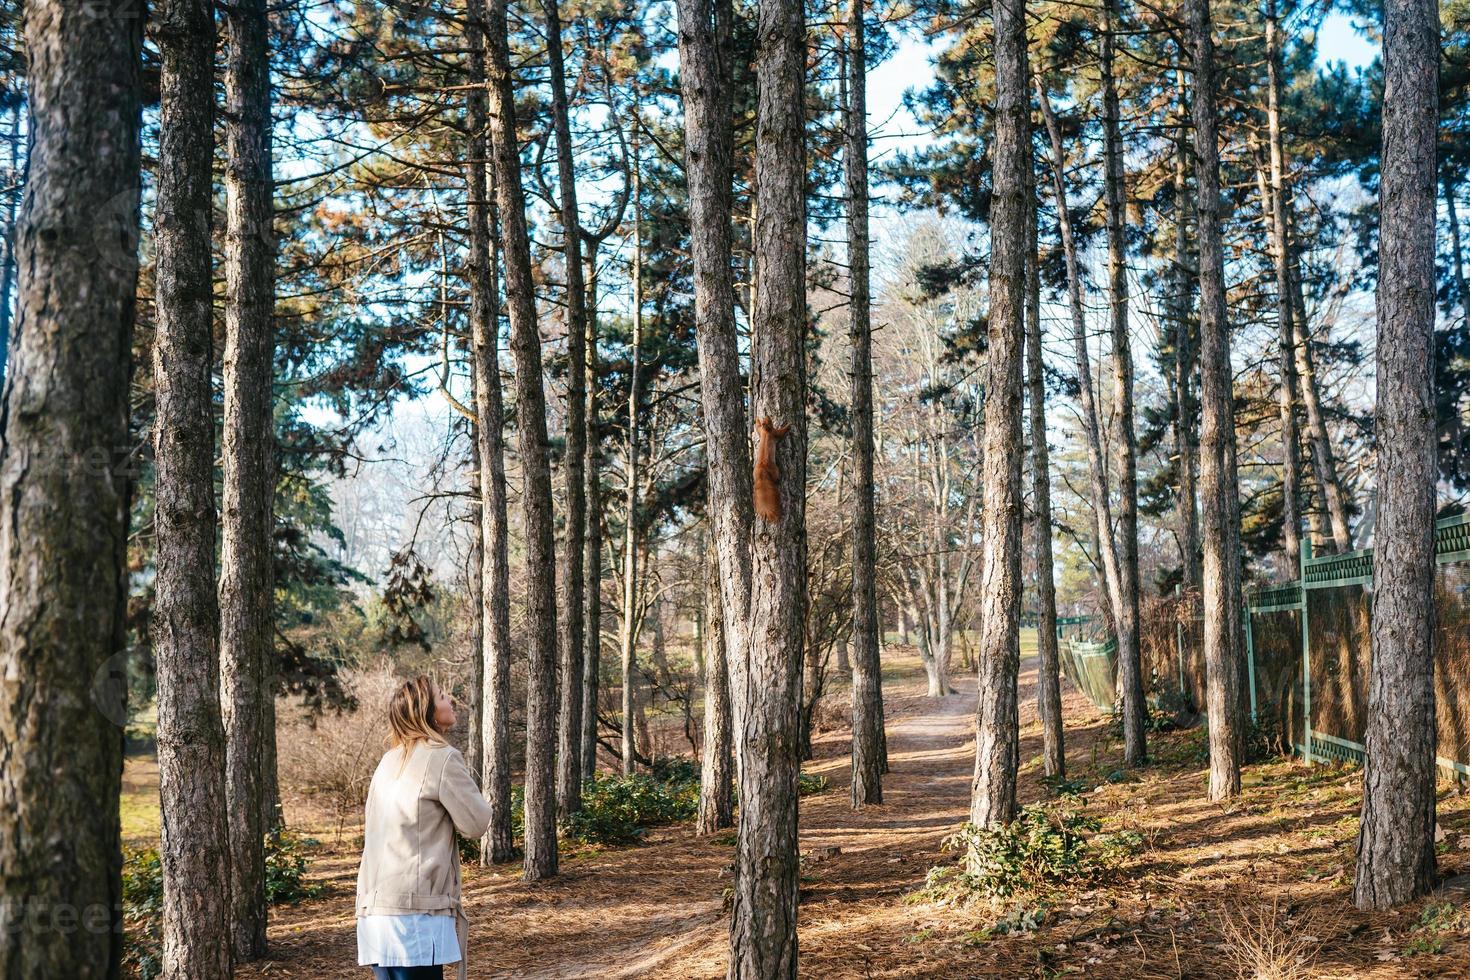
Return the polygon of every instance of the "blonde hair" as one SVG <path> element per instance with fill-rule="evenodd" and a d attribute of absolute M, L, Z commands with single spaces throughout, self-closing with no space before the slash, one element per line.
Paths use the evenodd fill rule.
<path fill-rule="evenodd" d="M 402 748 L 405 763 L 419 742 L 423 741 L 432 744 L 446 744 L 443 736 L 434 725 L 436 690 L 431 680 L 426 675 L 419 675 L 401 685 L 391 698 L 388 710 L 390 730 L 390 742 L 393 748 Z"/>

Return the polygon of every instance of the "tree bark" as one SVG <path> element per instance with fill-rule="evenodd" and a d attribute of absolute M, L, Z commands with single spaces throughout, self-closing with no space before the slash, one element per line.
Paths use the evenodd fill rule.
<path fill-rule="evenodd" d="M 274 199 L 268 21 L 265 0 L 245 0 L 226 9 L 227 56 L 225 81 L 226 191 L 225 310 L 222 551 L 219 590 L 222 703 L 226 739 L 226 780 L 233 889 L 230 917 L 235 957 L 241 963 L 266 954 L 266 914 L 264 834 L 278 823 L 264 820 L 265 763 L 274 771 L 275 714 L 264 709 L 274 696 L 273 517 L 275 482 L 273 413 L 274 305 Z"/>
<path fill-rule="evenodd" d="M 1270 178 L 1267 204 L 1270 211 L 1272 254 L 1276 277 L 1280 376 L 1278 391 L 1278 409 L 1282 425 L 1283 549 L 1286 568 L 1293 574 L 1300 568 L 1300 540 L 1301 532 L 1300 499 L 1301 489 L 1299 431 L 1296 413 L 1297 389 L 1295 338 L 1289 257 L 1288 228 L 1284 187 L 1284 152 L 1280 121 L 1281 77 L 1281 43 L 1276 0 L 1266 0 L 1265 35 L 1268 76 L 1267 107 Z"/>
<path fill-rule="evenodd" d="M 863 0 L 850 0 L 847 43 L 846 179 L 849 264 L 850 268 L 849 329 L 851 348 L 851 412 L 856 514 L 853 527 L 852 587 L 853 594 L 852 673 L 852 768 L 851 803 L 854 808 L 882 802 L 881 777 L 886 768 L 882 750 L 884 720 L 877 615 L 871 323 L 869 270 L 868 165 L 866 111 L 866 62 Z"/>
<path fill-rule="evenodd" d="M 585 469 L 587 518 L 584 547 L 586 611 L 584 637 L 585 647 L 583 681 L 582 739 L 581 759 L 584 783 L 596 777 L 597 765 L 597 715 L 600 679 L 601 629 L 602 608 L 601 595 L 603 551 L 600 459 L 598 434 L 597 373 L 597 346 L 598 336 L 597 303 L 596 247 L 593 242 L 586 257 L 588 272 L 586 278 L 588 293 L 588 349 L 585 392 L 586 408 L 584 421 L 587 429 L 585 444 L 586 462 Z"/>
<path fill-rule="evenodd" d="M 733 114 L 731 81 L 733 12 L 728 0 L 680 0 L 677 4 L 680 77 L 684 105 L 686 172 L 688 178 L 696 326 L 708 486 L 708 510 L 719 575 L 721 622 L 732 709 L 732 733 L 738 769 L 743 773 L 745 720 L 747 716 L 751 586 L 752 480 L 744 386 L 741 375 L 736 321 L 732 244 Z"/>
<path fill-rule="evenodd" d="M 1312 446 L 1311 456 L 1314 476 L 1325 500 L 1332 532 L 1332 543 L 1338 554 L 1352 550 L 1351 533 L 1347 513 L 1346 496 L 1339 478 L 1331 439 L 1321 401 L 1309 328 L 1307 324 L 1299 269 L 1293 269 L 1292 286 L 1294 308 L 1292 321 L 1297 373 Z M 1288 247 L 1292 241 L 1288 235 Z"/>
<path fill-rule="evenodd" d="M 472 773 L 481 774 L 483 770 L 485 666 L 484 564 L 483 549 L 484 534 L 481 465 L 477 420 L 471 427 L 470 463 L 471 471 L 469 519 L 471 531 L 469 548 L 465 564 L 466 589 L 470 604 L 471 631 L 468 647 L 470 675 L 467 703 L 468 725 L 465 761 Z M 471 350 L 471 404 L 478 404 L 473 363 L 473 350 Z M 473 325 L 471 331 L 471 347 L 473 343 Z M 477 272 L 469 270 L 468 275 L 473 276 Z"/>
<path fill-rule="evenodd" d="M 1179 115 L 1176 128 L 1173 182 L 1174 200 L 1174 337 L 1175 351 L 1173 376 L 1175 409 L 1174 434 L 1178 470 L 1176 508 L 1181 556 L 1181 578 L 1185 591 L 1192 594 L 1198 590 L 1201 580 L 1196 466 L 1198 442 L 1197 406 L 1194 394 L 1195 354 L 1191 323 L 1193 279 L 1188 230 L 1189 216 L 1187 191 L 1189 125 L 1184 69 L 1175 72 Z M 1180 63 L 1189 58 L 1181 42 Z"/>
<path fill-rule="evenodd" d="M 164 976 L 177 978 L 228 977 L 232 972 L 232 852 L 226 794 L 226 750 L 220 699 L 220 609 L 215 589 L 215 507 L 213 488 L 211 205 L 212 201 L 214 17 L 210 4 L 201 0 L 169 0 L 158 9 L 157 38 L 161 56 L 159 178 L 155 236 L 157 324 L 154 349 L 155 421 L 155 596 L 150 625 L 157 669 L 157 736 L 162 828 Z M 252 741 L 259 736 L 258 714 L 240 720 Z M 248 826 L 259 813 L 252 798 L 243 819 Z"/>
<path fill-rule="evenodd" d="M 587 332 L 586 292 L 581 255 L 581 237 L 558 0 L 543 0 L 552 98 L 552 121 L 557 154 L 561 222 L 565 258 L 568 379 L 566 406 L 564 471 L 566 496 L 562 573 L 560 688 L 557 751 L 557 814 L 564 818 L 580 808 L 582 770 L 581 766 L 584 652 L 584 543 L 586 519 L 585 492 L 586 439 L 585 400 Z"/>
<path fill-rule="evenodd" d="M 1036 590 L 1038 613 L 1037 707 L 1043 730 L 1043 762 L 1046 775 L 1058 779 L 1065 777 L 1065 750 L 1063 732 L 1055 582 L 1053 569 L 1051 491 L 1046 416 L 1036 212 L 1039 203 L 1036 194 L 1034 160 L 1028 153 L 1026 191 L 1026 361 L 1033 485 L 1034 557 L 1037 568 Z"/>
<path fill-rule="evenodd" d="M 488 98 L 492 153 L 506 271 L 506 294 L 511 326 L 511 348 L 515 358 L 517 423 L 524 476 L 522 499 L 526 554 L 526 609 L 528 670 L 524 878 L 531 882 L 556 875 L 558 866 L 555 787 L 557 622 L 555 553 L 545 395 L 523 187 L 521 181 L 505 0 L 490 0 L 486 33 Z"/>
<path fill-rule="evenodd" d="M 1243 747 L 1241 708 L 1242 670 L 1239 517 L 1237 490 L 1229 327 L 1226 310 L 1220 220 L 1219 156 L 1217 132 L 1214 54 L 1209 0 L 1189 0 L 1188 12 L 1195 53 L 1195 94 L 1194 103 L 1200 303 L 1202 436 L 1200 478 L 1203 513 L 1204 650 L 1206 662 L 1210 760 L 1209 798 L 1214 801 L 1239 794 Z"/>
<path fill-rule="evenodd" d="M 1133 395 L 1133 367 L 1127 310 L 1128 294 L 1124 223 L 1126 215 L 1126 182 L 1114 67 L 1114 43 L 1116 0 L 1103 0 L 1102 9 L 1101 67 L 1104 110 L 1104 196 L 1108 246 L 1109 318 L 1112 343 L 1114 446 L 1119 487 L 1118 523 L 1115 532 L 1118 557 L 1118 588 L 1121 599 L 1115 608 L 1125 764 L 1138 765 L 1146 761 L 1146 719 L 1139 636 L 1139 602 L 1137 473 Z"/>
<path fill-rule="evenodd" d="M 639 413 L 642 333 L 643 327 L 641 174 L 636 127 L 633 139 L 633 243 L 632 282 L 633 303 L 627 426 L 625 436 L 625 508 L 620 639 L 621 653 L 621 763 L 623 776 L 633 774 L 637 750 L 636 727 L 633 720 L 636 711 L 637 633 L 637 561 L 638 531 L 637 522 L 639 467 Z"/>
<path fill-rule="evenodd" d="M 86 17 L 60 0 L 31 0 L 24 9 L 32 147 L 29 178 L 13 241 L 17 262 L 16 325 L 0 416 L 0 607 L 0 780 L 0 907 L 37 917 L 0 928 L 0 977 L 113 978 L 121 976 L 122 932 L 119 800 L 126 705 L 127 416 L 137 265 L 142 18 L 131 3 L 104 3 Z M 72 913 L 83 928 L 61 928 L 59 916 Z"/>
<path fill-rule="evenodd" d="M 1029 140 L 1025 0 L 998 0 L 994 5 L 996 88 L 989 316 L 983 476 L 981 617 L 975 767 L 969 820 L 979 827 L 998 827 L 1015 818 L 1019 738 L 1017 683 L 1019 659 L 1022 415 L 1022 383 L 1025 327 L 1026 173 Z"/>
<path fill-rule="evenodd" d="M 703 836 L 734 825 L 734 786 L 733 721 L 731 711 L 730 688 L 717 561 L 706 562 L 704 589 L 704 628 L 703 635 L 704 681 L 704 737 L 699 805 L 695 831 Z"/>
<path fill-rule="evenodd" d="M 1092 381 L 1090 353 L 1088 349 L 1085 315 L 1082 299 L 1081 274 L 1067 202 L 1064 172 L 1065 160 L 1060 127 L 1042 79 L 1037 76 L 1036 89 L 1049 137 L 1054 195 L 1057 203 L 1058 224 L 1067 271 L 1069 311 L 1071 315 L 1073 346 L 1078 375 L 1079 400 L 1088 460 L 1089 487 L 1093 499 L 1099 558 L 1106 596 L 1104 611 L 1122 649 L 1124 622 L 1120 612 L 1125 603 L 1120 555 L 1112 531 L 1112 513 L 1102 446 L 1100 417 Z"/>
<path fill-rule="evenodd" d="M 1374 565 L 1371 671 L 1362 810 L 1353 901 L 1361 910 L 1384 909 L 1427 894 L 1434 882 L 1436 726 L 1433 645 L 1435 629 L 1434 578 L 1434 528 L 1436 471 L 1433 378 L 1436 268 L 1436 145 L 1438 109 L 1439 23 L 1437 6 L 1421 0 L 1389 0 L 1385 3 L 1383 129 L 1380 193 L 1377 374 L 1378 504 Z"/>
<path fill-rule="evenodd" d="M 754 310 L 751 395 L 754 415 L 791 428 L 775 445 L 779 515 L 776 521 L 761 520 L 752 526 L 749 646 L 742 669 L 731 671 L 738 712 L 740 818 L 732 914 L 729 978 L 747 980 L 796 977 L 798 878 L 797 830 L 798 716 L 806 604 L 805 492 L 806 488 L 805 345 L 807 334 L 804 110 L 805 24 L 800 0 L 761 0 L 758 7 L 755 261 L 757 285 Z"/>

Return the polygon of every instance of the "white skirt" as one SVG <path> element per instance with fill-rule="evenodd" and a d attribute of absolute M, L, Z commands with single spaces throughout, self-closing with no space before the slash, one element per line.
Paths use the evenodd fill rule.
<path fill-rule="evenodd" d="M 408 914 L 404 915 L 370 915 L 357 918 L 358 963 L 362 966 L 402 967 L 441 965 L 457 963 L 462 956 L 456 931 L 455 915 Z"/>

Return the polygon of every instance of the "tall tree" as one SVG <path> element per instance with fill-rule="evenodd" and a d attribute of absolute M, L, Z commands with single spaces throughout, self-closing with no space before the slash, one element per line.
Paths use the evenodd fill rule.
<path fill-rule="evenodd" d="M 220 700 L 220 612 L 215 587 L 214 433 L 211 392 L 213 295 L 211 237 L 215 22 L 207 0 L 170 0 L 159 8 L 156 35 L 161 55 L 159 183 L 155 224 L 157 325 L 154 345 L 155 419 L 155 596 L 150 623 L 157 672 L 157 734 L 164 876 L 163 953 L 165 976 L 181 978 L 232 975 L 231 858 L 225 779 L 226 752 Z M 247 722 L 259 734 L 258 714 Z"/>
<path fill-rule="evenodd" d="M 123 943 L 119 801 L 126 708 L 125 635 L 128 480 L 120 450 L 127 442 L 130 357 L 137 275 L 142 19 L 132 2 L 105 2 L 83 17 L 67 0 L 34 0 L 24 7 L 31 140 L 30 175 L 13 241 L 18 267 L 17 316 L 0 416 L 0 486 L 8 503 L 0 514 L 0 687 L 0 906 L 75 911 L 83 928 L 0 928 L 0 976 L 115 977 L 120 974 Z"/>
<path fill-rule="evenodd" d="M 1188 15 L 1194 50 L 1195 84 L 1193 106 L 1196 163 L 1201 397 L 1201 438 L 1200 489 L 1203 511 L 1203 543 L 1204 647 L 1206 663 L 1210 761 L 1209 796 L 1214 801 L 1239 794 L 1243 739 L 1240 713 L 1242 684 L 1239 503 L 1237 496 L 1236 461 L 1229 326 L 1225 301 L 1221 222 L 1220 174 L 1212 20 L 1209 0 L 1188 0 Z"/>
<path fill-rule="evenodd" d="M 470 157 L 467 169 L 470 309 L 469 314 L 477 422 L 475 429 L 480 470 L 481 516 L 480 570 L 483 625 L 482 762 L 481 785 L 491 809 L 491 822 L 482 845 L 482 859 L 501 864 L 514 858 L 510 737 L 510 603 L 508 557 L 508 511 L 504 456 L 504 411 L 499 360 L 499 280 L 495 255 L 496 207 L 486 168 L 491 145 L 487 136 L 486 88 L 477 84 L 467 99 Z M 485 8 L 483 0 L 468 0 L 467 38 L 473 79 L 485 79 Z"/>
<path fill-rule="evenodd" d="M 1033 488 L 1033 552 L 1036 570 L 1038 660 L 1037 669 L 1037 708 L 1043 730 L 1043 762 L 1046 775 L 1059 779 L 1065 777 L 1065 760 L 1060 683 L 1056 588 L 1053 569 L 1051 483 L 1045 406 L 1044 353 L 1042 344 L 1039 255 L 1037 241 L 1037 211 L 1039 203 L 1036 192 L 1034 159 L 1028 153 L 1026 199 L 1026 363 Z"/>
<path fill-rule="evenodd" d="M 1022 416 L 1022 383 L 1025 329 L 1026 171 L 1030 139 L 1025 0 L 998 0 L 993 6 L 996 69 L 995 120 L 986 396 L 984 408 L 984 498 L 981 531 L 985 559 L 982 572 L 975 772 L 971 798 L 970 821 L 981 828 L 1008 824 L 1015 816 L 1019 739 L 1017 689 L 1019 654 Z"/>
<path fill-rule="evenodd" d="M 1438 6 L 1426 0 L 1388 0 L 1384 6 L 1384 87 L 1380 193 L 1377 363 L 1378 511 L 1375 546 L 1371 668 L 1362 807 L 1354 901 L 1361 910 L 1387 908 L 1427 893 L 1434 881 L 1436 715 L 1434 678 L 1435 590 L 1434 528 L 1436 472 L 1433 379 L 1435 307 L 1436 155 L 1440 49 Z"/>
<path fill-rule="evenodd" d="M 756 188 L 754 246 L 755 280 L 751 396 L 754 416 L 787 431 L 774 441 L 776 519 L 761 518 L 752 528 L 748 649 L 736 654 L 744 663 L 732 672 L 735 701 L 740 813 L 731 933 L 730 979 L 796 977 L 798 880 L 797 830 L 798 710 L 805 634 L 806 580 L 805 504 L 806 488 L 806 243 L 804 105 L 806 51 L 804 13 L 800 0 L 759 0 L 757 33 Z M 740 606 L 726 605 L 727 623 Z"/>
<path fill-rule="evenodd" d="M 600 684 L 603 550 L 598 398 L 598 335 L 596 253 L 598 238 L 592 237 L 586 257 L 588 298 L 588 349 L 585 390 L 586 408 L 584 420 L 587 428 L 585 469 L 587 518 L 584 544 L 585 610 L 581 763 L 584 782 L 595 778 L 597 766 L 598 701 Z"/>
<path fill-rule="evenodd" d="M 678 0 L 677 14 L 695 297 L 695 310 L 708 483 L 707 503 L 716 568 L 714 583 L 719 593 L 706 599 L 708 631 L 721 639 L 719 654 L 731 700 L 730 736 L 736 747 L 743 706 L 750 574 L 751 480 L 744 394 L 739 362 L 732 255 L 733 106 L 732 101 L 732 10 L 729 0 Z M 707 794 L 711 809 L 718 812 L 723 802 L 720 788 L 722 756 L 708 756 L 702 778 L 701 815 Z M 714 671 L 715 650 L 706 648 L 706 671 Z"/>
<path fill-rule="evenodd" d="M 526 546 L 526 610 L 528 675 L 526 753 L 524 876 L 529 882 L 556 875 L 558 868 L 555 785 L 557 620 L 555 553 L 549 451 L 540 333 L 537 322 L 529 240 L 515 118 L 514 81 L 511 69 L 506 0 L 489 0 L 486 27 L 488 113 L 505 270 L 505 289 L 511 329 L 510 345 L 516 362 L 516 413 L 524 480 L 522 507 Z"/>
<path fill-rule="evenodd" d="M 1177 100 L 1174 143 L 1173 182 L 1174 228 L 1171 301 L 1174 332 L 1173 384 L 1174 416 L 1174 440 L 1177 459 L 1176 510 L 1181 558 L 1181 580 L 1185 589 L 1192 593 L 1200 586 L 1198 504 L 1196 482 L 1198 424 L 1194 393 L 1195 347 L 1193 340 L 1193 264 L 1189 247 L 1188 167 L 1192 150 L 1189 144 L 1190 125 L 1184 65 L 1189 56 L 1184 40 L 1179 40 L 1175 88 Z"/>
<path fill-rule="evenodd" d="M 851 349 L 851 417 L 856 514 L 853 525 L 852 578 L 853 616 L 852 651 L 852 771 L 851 802 L 854 807 L 882 802 L 881 776 L 886 769 L 883 733 L 884 726 L 878 622 L 877 618 L 871 315 L 868 203 L 868 136 L 866 120 L 866 60 L 863 0 L 850 0 L 846 42 L 847 93 L 845 167 L 850 281 L 849 330 Z"/>
<path fill-rule="evenodd" d="M 633 773 L 637 751 L 635 733 L 638 606 L 637 576 L 638 572 L 638 513 L 640 469 L 639 407 L 644 316 L 641 170 L 637 114 L 635 109 L 632 164 L 633 208 L 631 289 L 632 293 L 632 327 L 629 355 L 629 388 L 625 445 L 625 518 L 623 531 L 621 624 L 620 628 L 621 664 L 621 767 L 624 777 Z"/>
<path fill-rule="evenodd" d="M 260 803 L 264 790 L 264 765 L 274 766 L 273 498 L 275 487 L 273 396 L 275 243 L 271 138 L 272 128 L 267 4 L 264 0 L 243 0 L 226 8 L 225 134 L 226 146 L 225 310 L 222 549 L 219 587 L 221 691 L 226 740 L 226 783 L 232 887 L 230 919 L 236 960 L 249 961 L 266 953 L 265 831 L 277 824 L 274 814 L 268 824 Z"/>
<path fill-rule="evenodd" d="M 1268 79 L 1267 108 L 1269 154 L 1269 198 L 1267 202 L 1271 224 L 1272 257 L 1276 280 L 1278 333 L 1280 351 L 1278 401 L 1282 430 L 1283 550 L 1288 573 L 1293 574 L 1300 566 L 1300 443 L 1296 409 L 1298 386 L 1284 176 L 1285 163 L 1280 118 L 1280 105 L 1282 84 L 1281 43 L 1276 0 L 1267 0 L 1265 12 L 1265 36 Z"/>
<path fill-rule="evenodd" d="M 1116 534 L 1118 601 L 1114 603 L 1125 762 L 1136 766 L 1146 759 L 1145 724 L 1146 718 L 1139 638 L 1138 506 L 1136 446 L 1134 427 L 1133 370 L 1129 321 L 1125 226 L 1127 199 L 1115 66 L 1116 0 L 1103 0 L 1101 10 L 1100 67 L 1102 79 L 1104 148 L 1104 197 L 1108 250 L 1109 327 L 1112 342 L 1113 402 L 1113 443 L 1119 487 L 1117 526 L 1104 532 Z"/>
<path fill-rule="evenodd" d="M 717 561 L 707 561 L 703 594 L 704 623 L 703 644 L 704 674 L 704 737 L 699 804 L 696 826 L 698 834 L 709 834 L 734 825 L 734 785 L 733 722 L 731 710 L 729 675 Z"/>
<path fill-rule="evenodd" d="M 561 679 L 557 749 L 557 813 L 564 818 L 580 808 L 583 769 L 581 764 L 584 652 L 584 578 L 586 507 L 586 405 L 587 297 L 581 253 L 582 239 L 577 200 L 575 162 L 570 129 L 569 110 L 558 0 L 543 0 L 552 98 L 552 123 L 557 155 L 559 205 L 566 284 L 566 322 L 568 361 L 564 467 L 566 499 L 561 581 L 562 590 L 560 675 Z"/>

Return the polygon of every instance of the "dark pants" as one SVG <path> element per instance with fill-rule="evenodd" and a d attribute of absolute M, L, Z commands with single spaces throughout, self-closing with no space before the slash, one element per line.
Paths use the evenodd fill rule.
<path fill-rule="evenodd" d="M 372 966 L 374 980 L 443 980 L 444 974 L 444 968 L 441 964 L 434 966 L 392 967 Z"/>

